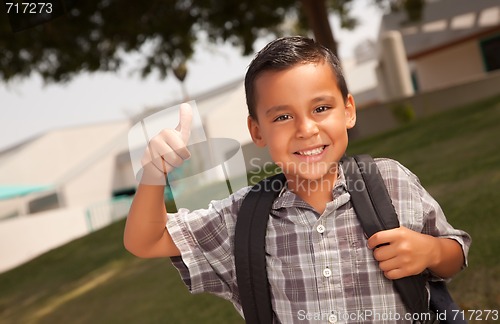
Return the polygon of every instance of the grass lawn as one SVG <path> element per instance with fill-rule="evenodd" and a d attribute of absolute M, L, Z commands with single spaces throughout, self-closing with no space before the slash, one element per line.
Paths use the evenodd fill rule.
<path fill-rule="evenodd" d="M 142 260 L 134 257 L 124 250 L 122 243 L 124 222 L 122 221 L 43 255 L 15 269 L 0 275 L 0 323 L 243 323 L 231 304 L 216 297 L 205 295 L 191 296 L 180 280 L 177 272 L 167 259 Z M 465 309 L 500 309 L 500 222 L 498 218 L 500 207 L 500 154 L 498 142 L 500 138 L 500 96 L 489 100 L 415 122 L 397 130 L 365 140 L 350 143 L 348 154 L 364 153 L 393 158 L 400 161 L 418 175 L 422 183 L 440 203 L 452 224 L 469 232 L 473 238 L 469 259 L 469 267 L 449 284 L 455 299 Z"/>
<path fill-rule="evenodd" d="M 450 223 L 456 227 L 466 230 L 472 237 L 473 241 L 469 255 L 469 267 L 451 282 L 450 289 L 456 301 L 465 309 L 478 310 L 493 309 L 500 310 L 500 221 L 499 217 L 500 201 L 500 108 L 500 96 L 486 101 L 454 110 L 416 122 L 406 127 L 368 139 L 352 143 L 348 151 L 349 155 L 366 152 L 376 156 L 391 157 L 401 162 L 416 174 L 426 188 L 441 205 Z"/>
<path fill-rule="evenodd" d="M 364 140 L 352 143 L 348 151 L 351 154 L 367 152 L 375 156 L 391 157 L 403 163 L 419 177 L 421 182 L 440 204 L 451 224 L 468 232 L 473 240 L 469 256 L 469 267 L 451 282 L 450 289 L 456 301 L 465 309 L 483 310 L 488 309 L 500 310 L 500 219 L 498 218 L 500 205 L 500 96 L 479 103 L 460 108 L 416 122 L 406 127 Z"/>

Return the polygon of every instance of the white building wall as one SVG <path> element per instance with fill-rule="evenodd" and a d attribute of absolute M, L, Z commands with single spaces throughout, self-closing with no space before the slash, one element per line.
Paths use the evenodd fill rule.
<path fill-rule="evenodd" d="M 4 160 L 0 167 L 0 183 L 4 184 L 49 185 L 64 179 L 76 168 L 95 154 L 112 139 L 127 131 L 129 127 L 128 120 L 114 123 L 106 123 L 63 129 L 50 132 L 41 136 Z"/>
<path fill-rule="evenodd" d="M 0 200 L 0 220 L 1 222 L 2 218 L 16 216 L 20 214 L 25 214 L 28 212 L 27 209 L 27 202 L 25 198 L 23 197 L 15 197 L 10 199 L 4 200 Z"/>
<path fill-rule="evenodd" d="M 482 58 L 479 46 L 476 39 L 433 53 L 417 59 L 414 62 L 420 91 L 427 91 L 445 87 L 476 79 L 486 75 L 482 62 Z"/>
<path fill-rule="evenodd" d="M 132 201 L 131 196 L 122 198 L 98 202 L 88 206 L 64 208 L 4 220 L 0 221 L 0 273 L 9 270 L 46 252 L 108 225 L 126 216 Z"/>
<path fill-rule="evenodd" d="M 246 102 L 245 91 L 243 81 L 240 86 L 224 97 L 217 107 L 212 106 L 208 113 L 204 115 L 204 126 L 208 137 L 213 138 L 230 138 L 236 140 L 242 145 L 243 145 L 252 141 L 248 131 L 247 122 L 248 112 Z"/>
<path fill-rule="evenodd" d="M 411 80 L 411 76 L 406 55 L 402 37 L 400 32 L 396 31 L 389 31 L 383 33 L 380 37 L 379 52 L 380 50 L 379 58 L 380 64 L 377 68 L 377 72 L 378 82 L 380 83 L 384 100 L 391 100 L 413 96 L 414 92 Z"/>
<path fill-rule="evenodd" d="M 65 185 L 64 186 L 62 192 L 65 206 L 75 206 L 84 205 L 98 201 L 111 198 L 113 188 L 114 160 L 114 155 L 110 154 L 109 156 L 104 157 L 90 167 L 79 174 Z"/>
<path fill-rule="evenodd" d="M 22 147 L 19 151 L 5 159 L 0 167 L 0 184 L 11 185 L 51 185 L 59 194 L 59 205 L 62 207 L 79 206 L 109 199 L 112 195 L 115 172 L 116 156 L 121 152 L 128 150 L 127 139 L 127 134 L 129 127 L 129 121 L 120 121 L 58 130 L 46 134 Z M 0 217 L 12 214 L 23 214 L 28 211 L 27 205 L 37 198 L 48 194 L 41 192 L 0 202 Z"/>
<path fill-rule="evenodd" d="M 68 181 L 64 181 L 64 185 L 62 191 L 65 206 L 72 206 L 85 205 L 111 198 L 114 187 L 116 163 L 116 159 L 119 154 L 128 149 L 126 127 L 117 136 L 105 139 L 107 141 L 101 140 L 101 148 L 81 163 L 81 168 L 75 168 L 68 176 Z"/>
<path fill-rule="evenodd" d="M 21 264 L 41 254 L 68 242 L 76 238 L 86 235 L 89 231 L 86 221 L 85 208 L 67 208 L 47 212 L 39 213 L 34 216 L 19 217 L 1 221 L 0 226 L 0 272 L 5 271 Z"/>
<path fill-rule="evenodd" d="M 123 157 L 123 153 L 127 154 L 126 158 L 117 158 L 115 161 L 115 167 L 113 173 L 113 191 L 117 190 L 121 190 L 134 187 L 137 185 L 137 180 L 136 180 L 133 168 L 129 158 L 128 158 L 128 149 L 120 154 L 121 157 Z"/>

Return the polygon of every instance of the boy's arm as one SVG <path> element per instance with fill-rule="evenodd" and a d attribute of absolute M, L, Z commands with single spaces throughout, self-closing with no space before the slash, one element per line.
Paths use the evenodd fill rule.
<path fill-rule="evenodd" d="M 124 244 L 127 250 L 136 256 L 145 258 L 162 257 L 179 256 L 180 253 L 165 226 L 167 219 L 167 215 L 164 203 L 164 186 L 140 184 L 135 195 L 126 223 L 124 235 Z"/>
<path fill-rule="evenodd" d="M 179 251 L 166 228 L 167 214 L 164 202 L 164 191 L 166 183 L 166 176 L 173 168 L 181 166 L 183 161 L 189 158 L 190 154 L 186 146 L 189 139 L 192 116 L 191 107 L 184 103 L 180 108 L 180 121 L 176 129 L 166 129 L 161 132 L 150 141 L 142 159 L 143 171 L 126 223 L 124 234 L 124 245 L 128 251 L 139 257 L 149 258 L 156 257 L 179 256 Z"/>
<path fill-rule="evenodd" d="M 462 247 L 458 242 L 452 239 L 434 237 L 429 235 L 416 232 L 404 227 L 379 232 L 370 237 L 368 241 L 368 247 L 374 251 L 374 257 L 379 262 L 379 266 L 387 278 L 392 279 L 396 279 L 420 273 L 426 269 L 428 269 L 441 278 L 450 278 L 461 270 L 465 263 Z"/>

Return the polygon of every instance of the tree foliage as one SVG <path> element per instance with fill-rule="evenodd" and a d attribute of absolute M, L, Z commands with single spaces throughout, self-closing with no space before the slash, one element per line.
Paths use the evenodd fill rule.
<path fill-rule="evenodd" d="M 340 16 L 343 27 L 354 27 L 355 22 L 348 14 L 353 0 L 256 0 L 244 1 L 222 0 L 157 0 L 143 1 L 121 0 L 72 1 L 66 0 L 66 14 L 49 22 L 18 32 L 12 32 L 7 15 L 0 22 L 0 78 L 7 81 L 15 77 L 25 77 L 38 72 L 46 82 L 65 82 L 81 72 L 114 71 L 119 69 L 126 53 L 140 53 L 142 60 L 139 67 L 143 77 L 156 70 L 164 78 L 171 70 L 179 70 L 193 54 L 195 44 L 202 33 L 212 42 L 229 42 L 242 49 L 243 54 L 252 53 L 255 40 L 263 34 L 281 35 L 286 32 L 283 26 L 292 19 L 302 24 L 302 33 L 310 26 L 318 40 L 331 48 L 335 43 L 332 32 L 324 29 L 327 10 L 335 12 Z M 416 2 L 424 0 L 372 0 L 382 5 L 395 7 L 396 2 Z M 316 5 L 315 11 L 307 13 L 307 7 L 311 4 Z M 323 10 L 322 18 L 316 15 Z M 318 21 L 324 24 L 315 27 Z"/>

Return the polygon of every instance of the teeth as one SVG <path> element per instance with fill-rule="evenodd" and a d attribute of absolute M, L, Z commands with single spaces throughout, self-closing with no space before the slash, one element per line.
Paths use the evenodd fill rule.
<path fill-rule="evenodd" d="M 307 151 L 300 151 L 296 152 L 300 155 L 309 156 L 320 154 L 323 151 L 325 147 L 323 146 L 322 146 L 315 149 Z"/>

